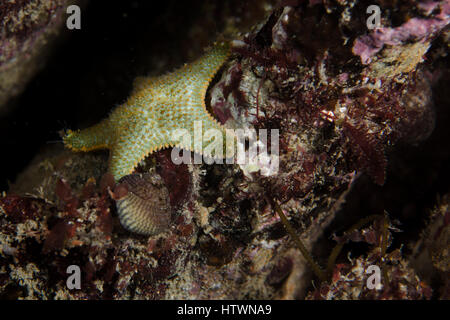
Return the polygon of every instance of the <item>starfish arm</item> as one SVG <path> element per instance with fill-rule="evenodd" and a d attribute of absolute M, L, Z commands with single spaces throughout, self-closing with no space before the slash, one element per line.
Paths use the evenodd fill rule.
<path fill-rule="evenodd" d="M 131 173 L 139 160 L 136 153 L 131 153 L 129 149 L 129 145 L 123 141 L 121 141 L 111 149 L 109 161 L 109 170 L 114 177 L 117 182 L 124 176 Z"/>
<path fill-rule="evenodd" d="M 63 142 L 66 147 L 74 151 L 90 151 L 92 150 L 109 148 L 111 141 L 111 130 L 108 119 L 104 119 L 104 120 L 97 124 L 93 126 L 80 131 L 81 130 L 74 131 L 68 130 L 66 134 L 63 138 Z"/>
<path fill-rule="evenodd" d="M 191 64 L 185 66 L 185 71 L 191 78 L 193 74 L 198 82 L 202 82 L 208 85 L 216 73 L 220 68 L 228 57 L 230 53 L 229 46 L 227 43 L 216 43 L 206 54 L 195 61 Z"/>
<path fill-rule="evenodd" d="M 216 43 L 213 47 L 202 56 L 193 62 L 185 65 L 171 73 L 164 75 L 158 79 L 158 84 L 164 84 L 165 87 L 174 84 L 178 86 L 200 85 L 200 87 L 206 86 L 205 93 L 208 85 L 216 73 L 227 59 L 230 54 L 229 45 L 226 43 Z M 177 84 L 181 82 L 181 85 Z"/>
<path fill-rule="evenodd" d="M 161 128 L 153 117 L 152 113 L 142 107 L 137 106 L 133 108 L 129 107 L 129 110 L 134 109 L 134 121 L 128 123 L 128 127 L 121 130 L 120 136 L 111 148 L 109 164 L 110 171 L 117 181 L 126 175 L 130 174 L 142 159 L 143 159 L 149 154 L 166 147 L 170 145 L 166 128 Z"/>
<path fill-rule="evenodd" d="M 169 145 L 161 145 L 155 142 L 144 141 L 145 143 L 125 139 L 119 141 L 111 150 L 109 162 L 109 169 L 111 173 L 114 177 L 117 182 L 124 176 L 132 173 L 140 161 L 144 159 L 147 155 Z"/>
<path fill-rule="evenodd" d="M 89 151 L 101 149 L 111 148 L 115 143 L 117 132 L 125 131 L 136 125 L 135 124 L 135 120 L 141 117 L 144 111 L 142 107 L 125 104 L 123 104 L 114 109 L 110 115 L 99 123 L 86 129 L 74 131 L 68 130 L 66 134 L 63 138 L 63 142 L 66 147 L 74 151 Z"/>

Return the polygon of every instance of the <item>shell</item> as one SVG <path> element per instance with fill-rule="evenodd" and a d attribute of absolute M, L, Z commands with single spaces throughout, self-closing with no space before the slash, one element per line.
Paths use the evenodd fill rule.
<path fill-rule="evenodd" d="M 172 209 L 169 200 L 169 193 L 167 188 L 161 178 L 157 173 L 149 173 L 145 174 L 133 174 L 125 176 L 119 181 L 120 188 L 126 187 L 127 191 L 121 198 L 116 201 L 117 212 L 121 223 L 127 230 L 143 235 L 156 235 L 165 231 L 170 227 Z"/>

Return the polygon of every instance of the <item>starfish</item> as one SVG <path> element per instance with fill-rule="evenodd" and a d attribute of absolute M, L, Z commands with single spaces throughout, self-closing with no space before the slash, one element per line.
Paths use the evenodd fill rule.
<path fill-rule="evenodd" d="M 227 43 L 214 44 L 212 49 L 203 56 L 191 64 L 187 64 L 175 71 L 158 77 L 139 77 L 135 80 L 133 90 L 126 102 L 114 109 L 108 118 L 89 128 L 79 131 L 68 130 L 63 139 L 64 145 L 74 151 L 88 151 L 105 148 L 110 150 L 109 165 L 109 170 L 117 181 L 124 176 L 132 173 L 137 164 L 149 154 L 163 148 L 174 146 L 201 154 L 212 158 L 223 157 L 213 149 L 208 152 L 205 147 L 208 140 L 194 133 L 196 125 L 202 125 L 202 131 L 206 132 L 210 129 L 216 129 L 226 137 L 231 134 L 208 113 L 204 100 L 208 86 L 215 74 L 226 60 L 229 54 L 229 49 Z M 173 132 L 178 129 L 182 130 L 195 138 L 178 142 L 174 141 Z M 222 149 L 224 139 L 220 139 Z M 229 151 L 225 150 L 227 157 Z"/>

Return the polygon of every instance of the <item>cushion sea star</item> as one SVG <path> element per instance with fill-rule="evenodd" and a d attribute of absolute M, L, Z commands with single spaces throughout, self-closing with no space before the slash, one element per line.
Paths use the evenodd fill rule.
<path fill-rule="evenodd" d="M 108 118 L 89 128 L 79 131 L 68 130 L 63 139 L 64 145 L 74 151 L 87 151 L 106 148 L 110 150 L 109 170 L 117 181 L 124 176 L 131 173 L 140 161 L 150 153 L 169 146 L 175 146 L 214 158 L 223 157 L 212 148 L 205 148 L 207 142 L 201 134 L 194 134 L 194 124 L 201 124 L 203 133 L 213 129 L 219 130 L 223 138 L 231 134 L 208 113 L 204 100 L 208 86 L 215 74 L 228 57 L 230 51 L 227 43 L 214 44 L 212 49 L 203 56 L 191 64 L 186 64 L 176 71 L 157 77 L 140 77 L 135 80 L 132 93 L 125 103 L 114 109 Z M 185 129 L 193 139 L 175 142 L 173 138 L 173 132 L 178 129 Z M 215 138 L 212 143 L 220 143 L 223 152 L 224 139 L 217 142 Z"/>

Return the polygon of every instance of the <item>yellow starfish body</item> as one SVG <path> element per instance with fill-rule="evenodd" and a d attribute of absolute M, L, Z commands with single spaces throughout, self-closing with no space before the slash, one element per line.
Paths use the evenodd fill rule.
<path fill-rule="evenodd" d="M 92 127 L 76 132 L 69 130 L 63 138 L 65 146 L 75 151 L 87 151 L 106 148 L 110 150 L 110 170 L 116 180 L 132 172 L 139 162 L 149 154 L 160 149 L 170 146 L 176 146 L 208 156 L 215 157 L 219 155 L 203 152 L 206 142 L 202 137 L 194 134 L 194 124 L 201 124 L 203 133 L 211 129 L 218 130 L 226 136 L 230 133 L 207 112 L 204 100 L 208 86 L 214 75 L 228 57 L 229 53 L 228 44 L 217 44 L 206 54 L 195 62 L 188 64 L 173 72 L 159 77 L 140 77 L 135 80 L 133 92 L 125 103 L 114 109 L 110 116 Z M 173 132 L 178 129 L 185 129 L 193 138 L 189 143 L 173 141 Z"/>

